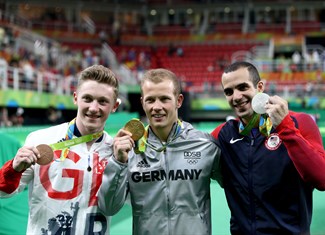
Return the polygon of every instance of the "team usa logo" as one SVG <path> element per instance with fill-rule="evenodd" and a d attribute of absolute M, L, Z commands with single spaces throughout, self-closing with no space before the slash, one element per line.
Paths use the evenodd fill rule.
<path fill-rule="evenodd" d="M 278 135 L 277 133 L 273 133 L 265 140 L 265 144 L 266 148 L 270 150 L 274 150 L 278 149 L 282 142 L 282 141 Z"/>

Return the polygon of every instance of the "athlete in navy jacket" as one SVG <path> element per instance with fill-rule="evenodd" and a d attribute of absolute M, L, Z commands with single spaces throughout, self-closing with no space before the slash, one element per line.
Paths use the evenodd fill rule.
<path fill-rule="evenodd" d="M 264 107 L 267 115 L 259 115 L 253 111 L 251 103 L 253 97 L 259 92 L 263 92 L 265 87 L 259 76 L 257 69 L 252 64 L 245 62 L 236 62 L 225 69 L 222 78 L 222 84 L 226 98 L 238 118 L 222 124 L 211 133 L 218 141 L 222 150 L 221 165 L 224 183 L 224 188 L 227 200 L 231 213 L 231 234 L 310 234 L 310 227 L 312 216 L 312 194 L 314 189 L 325 190 L 325 165 L 324 148 L 319 130 L 315 122 L 308 114 L 288 111 L 288 103 L 278 96 L 271 96 Z"/>

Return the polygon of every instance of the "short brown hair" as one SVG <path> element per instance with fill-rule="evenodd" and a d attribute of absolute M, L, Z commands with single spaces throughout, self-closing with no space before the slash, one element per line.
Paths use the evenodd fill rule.
<path fill-rule="evenodd" d="M 112 87 L 114 91 L 115 96 L 115 100 L 117 99 L 119 91 L 119 82 L 114 73 L 108 68 L 101 65 L 93 65 L 83 70 L 80 74 L 78 81 L 77 90 L 85 80 L 86 81 L 91 80 L 100 83 L 104 83 Z"/>
<path fill-rule="evenodd" d="M 249 74 L 251 80 L 254 85 L 255 89 L 256 88 L 259 81 L 261 81 L 261 79 L 258 71 L 256 67 L 252 64 L 248 62 L 244 61 L 237 61 L 239 62 L 234 62 L 234 63 L 225 68 L 224 73 L 227 73 L 236 71 L 241 68 L 245 68 L 248 70 Z"/>

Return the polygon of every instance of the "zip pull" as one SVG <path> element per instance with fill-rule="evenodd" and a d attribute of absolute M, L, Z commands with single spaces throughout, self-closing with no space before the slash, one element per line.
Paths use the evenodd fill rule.
<path fill-rule="evenodd" d="M 253 146 L 255 141 L 255 139 L 253 138 L 251 138 L 251 146 Z"/>
<path fill-rule="evenodd" d="M 88 153 L 88 165 L 87 170 L 89 173 L 92 169 L 90 165 L 90 156 Z"/>

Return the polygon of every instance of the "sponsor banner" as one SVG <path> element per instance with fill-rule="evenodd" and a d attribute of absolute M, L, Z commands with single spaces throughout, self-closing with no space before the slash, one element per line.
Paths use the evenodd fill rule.
<path fill-rule="evenodd" d="M 58 109 L 77 109 L 73 102 L 71 95 L 58 95 L 46 93 L 41 93 L 30 91 L 21 91 L 11 90 L 0 90 L 0 105 L 8 107 L 15 107 L 38 108 L 47 108 L 52 105 Z"/>

